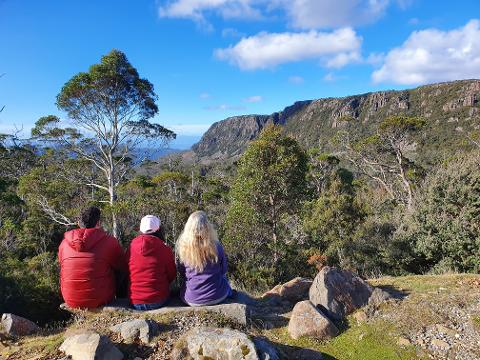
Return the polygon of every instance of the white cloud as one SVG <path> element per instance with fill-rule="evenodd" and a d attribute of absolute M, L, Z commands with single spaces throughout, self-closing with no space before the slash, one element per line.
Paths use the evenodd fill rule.
<path fill-rule="evenodd" d="M 176 134 L 181 135 L 200 135 L 207 131 L 210 126 L 210 124 L 178 124 L 174 125 L 168 125 L 167 128 L 175 132 Z"/>
<path fill-rule="evenodd" d="M 222 30 L 222 37 L 227 38 L 229 37 L 234 38 L 240 38 L 245 36 L 245 34 L 241 32 L 240 33 L 237 29 L 231 28 L 226 28 Z"/>
<path fill-rule="evenodd" d="M 159 7 L 159 16 L 169 18 L 182 18 L 191 19 L 204 26 L 208 29 L 212 28 L 211 24 L 206 19 L 206 13 L 213 13 L 227 19 L 258 19 L 262 17 L 261 12 L 252 6 L 253 0 L 172 0 Z"/>
<path fill-rule="evenodd" d="M 253 36 L 241 39 L 236 45 L 223 49 L 216 49 L 214 54 L 218 59 L 227 61 L 245 70 L 265 69 L 274 67 L 281 64 L 300 61 L 308 59 L 317 59 L 322 61 L 329 67 L 341 67 L 359 57 L 362 40 L 351 28 L 344 28 L 329 32 L 320 32 L 313 30 L 308 32 L 294 33 L 269 33 L 263 32 Z"/>
<path fill-rule="evenodd" d="M 211 98 L 211 95 L 209 93 L 205 92 L 204 92 L 200 94 L 199 97 L 200 99 L 205 100 Z"/>
<path fill-rule="evenodd" d="M 285 10 L 292 26 L 296 28 L 303 29 L 333 28 L 362 25 L 374 22 L 383 15 L 390 2 L 389 0 L 293 0 L 276 0 Z"/>
<path fill-rule="evenodd" d="M 263 99 L 263 97 L 258 95 L 254 96 L 251 96 L 242 100 L 245 102 L 252 103 L 261 102 Z"/>
<path fill-rule="evenodd" d="M 340 75 L 340 76 L 332 72 L 330 72 L 326 74 L 325 75 L 323 78 L 324 81 L 329 82 L 335 82 L 344 79 L 348 78 L 345 76 Z"/>
<path fill-rule="evenodd" d="M 406 85 L 422 84 L 434 82 L 471 78 L 478 78 L 480 74 L 480 20 L 472 20 L 463 27 L 449 31 L 442 31 L 435 29 L 431 29 L 413 32 L 401 47 L 395 48 L 388 53 L 382 66 L 372 74 L 373 81 L 377 83 L 382 82 L 391 82 Z"/>
<path fill-rule="evenodd" d="M 288 80 L 291 84 L 299 85 L 304 83 L 305 81 L 303 77 L 294 75 L 296 76 L 290 76 Z"/>
<path fill-rule="evenodd" d="M 315 29 L 328 28 L 351 27 L 373 23 L 384 15 L 389 5 L 395 3 L 402 9 L 408 8 L 414 0 L 168 0 L 159 7 L 159 17 L 180 18 L 187 18 L 212 28 L 206 19 L 208 15 L 214 14 L 225 19 L 257 20 L 268 18 L 275 18 L 279 15 L 275 10 L 280 10 L 285 16 L 288 23 L 293 27 L 299 29 Z"/>

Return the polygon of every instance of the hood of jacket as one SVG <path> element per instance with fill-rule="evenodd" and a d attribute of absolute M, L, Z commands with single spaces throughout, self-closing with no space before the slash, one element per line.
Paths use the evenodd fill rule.
<path fill-rule="evenodd" d="M 79 228 L 66 232 L 64 238 L 70 247 L 79 252 L 83 252 L 88 251 L 94 247 L 100 240 L 107 236 L 106 232 L 100 228 Z"/>
<path fill-rule="evenodd" d="M 138 251 L 139 251 L 141 255 L 146 256 L 151 255 L 154 251 L 157 247 L 158 248 L 164 244 L 162 240 L 158 237 L 153 235 L 143 234 L 141 234 L 135 239 L 138 247 Z"/>

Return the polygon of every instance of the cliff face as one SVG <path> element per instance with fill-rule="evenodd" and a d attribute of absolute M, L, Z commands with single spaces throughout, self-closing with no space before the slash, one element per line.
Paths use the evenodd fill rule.
<path fill-rule="evenodd" d="M 319 146 L 328 147 L 328 140 L 341 129 L 361 134 L 367 134 L 374 130 L 377 124 L 389 115 L 402 114 L 421 116 L 427 119 L 427 136 L 417 140 L 423 148 L 422 156 L 429 157 L 443 148 L 448 149 L 458 142 L 460 132 L 476 129 L 480 126 L 480 80 L 465 80 L 424 86 L 409 90 L 376 92 L 340 98 L 329 98 L 298 102 L 282 111 L 269 115 L 249 115 L 232 117 L 213 124 L 198 143 L 191 147 L 197 158 L 211 160 L 236 158 L 244 151 L 249 141 L 255 138 L 266 124 L 272 123 L 281 125 L 306 147 Z"/>
<path fill-rule="evenodd" d="M 269 115 L 248 115 L 231 117 L 219 122 L 214 123 L 203 136 L 199 143 L 195 144 L 191 149 L 200 157 L 208 157 L 212 159 L 221 159 L 238 156 L 245 150 L 247 144 L 256 137 L 266 124 L 275 124 L 286 125 L 289 118 L 311 103 L 311 101 L 300 101 L 280 112 Z"/>

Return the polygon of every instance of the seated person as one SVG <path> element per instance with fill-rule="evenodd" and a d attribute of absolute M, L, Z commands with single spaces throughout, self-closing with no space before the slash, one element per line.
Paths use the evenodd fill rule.
<path fill-rule="evenodd" d="M 216 232 L 209 221 L 205 212 L 201 211 L 196 211 L 190 215 L 184 229 L 177 242 L 177 254 L 179 258 L 178 271 L 185 279 L 185 285 L 181 291 L 181 297 L 184 302 L 191 306 L 213 305 L 221 302 L 231 295 L 232 291 L 226 276 L 227 270 L 227 259 L 222 246 L 218 240 Z"/>
<path fill-rule="evenodd" d="M 151 310 L 159 308 L 167 302 L 170 294 L 170 284 L 176 279 L 176 269 L 174 255 L 170 247 L 164 243 L 164 232 L 159 218 L 152 215 L 147 215 L 141 219 L 140 228 L 140 235 L 133 239 L 127 252 L 127 257 L 130 275 L 129 294 L 130 300 L 134 308 L 138 310 Z"/>
<path fill-rule="evenodd" d="M 95 308 L 109 303 L 115 298 L 116 288 L 115 271 L 120 276 L 125 276 L 127 272 L 127 265 L 124 252 L 116 239 L 105 232 L 101 227 L 101 210 L 95 207 L 90 207 L 82 211 L 79 222 L 79 228 L 66 232 L 63 240 L 59 247 L 59 252 L 61 293 L 67 305 L 72 308 Z"/>

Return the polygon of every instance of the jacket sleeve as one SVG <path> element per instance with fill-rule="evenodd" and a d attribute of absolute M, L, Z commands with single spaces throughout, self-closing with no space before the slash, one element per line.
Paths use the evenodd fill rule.
<path fill-rule="evenodd" d="M 165 262 L 167 278 L 170 283 L 174 281 L 176 277 L 177 271 L 175 262 L 175 258 L 173 252 L 170 247 L 166 246 L 165 249 L 165 253 L 166 257 Z"/>

